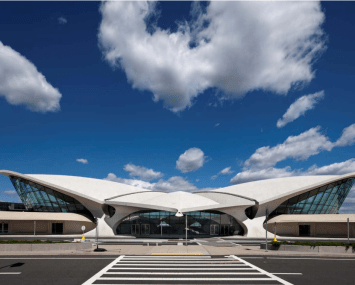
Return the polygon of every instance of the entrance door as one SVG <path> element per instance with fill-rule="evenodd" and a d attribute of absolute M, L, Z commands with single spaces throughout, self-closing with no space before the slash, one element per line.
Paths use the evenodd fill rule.
<path fill-rule="evenodd" d="M 229 225 L 221 225 L 221 235 L 229 235 Z"/>
<path fill-rule="evenodd" d="M 150 224 L 142 224 L 141 227 L 141 234 L 144 235 L 149 235 L 150 233 Z"/>
<path fill-rule="evenodd" d="M 219 235 L 219 225 L 210 225 L 210 235 Z"/>
<path fill-rule="evenodd" d="M 140 233 L 140 225 L 138 224 L 132 224 L 131 227 L 131 234 L 134 235 L 139 235 Z"/>
<path fill-rule="evenodd" d="M 63 223 L 52 223 L 52 234 L 63 234 Z"/>
<path fill-rule="evenodd" d="M 299 225 L 299 236 L 310 236 L 310 225 Z"/>

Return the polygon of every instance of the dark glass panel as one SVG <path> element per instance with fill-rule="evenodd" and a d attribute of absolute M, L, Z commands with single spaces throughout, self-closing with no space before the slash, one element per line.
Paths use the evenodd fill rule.
<path fill-rule="evenodd" d="M 313 190 L 299 195 L 291 198 L 283 203 L 269 215 L 271 217 L 282 214 L 326 214 L 337 213 L 344 201 L 354 183 L 355 179 L 343 179 L 343 180 L 335 182 L 329 184 Z"/>
<path fill-rule="evenodd" d="M 134 213 L 123 219 L 117 227 L 116 232 L 118 234 L 131 234 L 135 236 L 147 235 L 147 233 L 144 229 L 149 225 L 150 230 L 149 234 L 160 236 L 185 236 L 186 227 L 185 220 L 187 215 L 188 231 L 188 236 L 198 236 L 223 235 L 243 234 L 243 229 L 234 218 L 229 215 L 215 211 L 192 212 L 184 213 L 184 217 L 175 217 L 176 212 L 156 211 L 144 211 L 140 212 Z M 211 224 L 213 227 L 213 232 L 211 235 Z"/>
<path fill-rule="evenodd" d="M 70 212 L 82 214 L 92 220 L 93 220 L 93 216 L 80 202 L 73 198 L 69 196 L 38 184 L 33 182 L 28 181 L 24 179 L 15 177 L 9 177 L 19 195 L 26 208 L 32 211 L 60 212 Z"/>

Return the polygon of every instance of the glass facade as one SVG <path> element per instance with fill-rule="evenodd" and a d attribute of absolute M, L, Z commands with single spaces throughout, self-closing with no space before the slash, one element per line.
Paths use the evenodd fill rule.
<path fill-rule="evenodd" d="M 20 178 L 11 176 L 10 179 L 16 190 L 21 200 L 25 206 L 28 211 L 41 212 L 54 212 L 75 213 L 83 215 L 93 220 L 92 214 L 79 202 L 75 199 L 69 196 L 56 191 L 33 182 Z"/>
<path fill-rule="evenodd" d="M 297 196 L 291 198 L 284 202 L 276 209 L 268 216 L 271 218 L 278 215 L 285 214 L 336 214 L 343 203 L 354 183 L 355 178 L 351 178 L 347 179 L 344 179 L 315 189 Z"/>
<path fill-rule="evenodd" d="M 131 214 L 121 221 L 116 230 L 116 234 L 127 234 L 137 236 L 155 235 L 156 236 L 185 236 L 186 222 L 186 214 L 187 218 L 188 237 L 197 236 L 209 236 L 232 235 L 243 235 L 244 233 L 243 229 L 237 221 L 232 217 L 230 215 L 215 211 L 210 211 L 192 212 L 184 213 L 184 217 L 175 217 L 176 212 L 157 211 L 151 210 L 153 211 L 142 211 Z"/>

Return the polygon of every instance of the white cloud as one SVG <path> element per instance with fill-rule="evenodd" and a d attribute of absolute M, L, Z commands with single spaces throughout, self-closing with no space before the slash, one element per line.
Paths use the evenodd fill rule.
<path fill-rule="evenodd" d="M 188 181 L 184 177 L 176 176 L 172 177 L 167 180 L 160 179 L 157 183 L 152 183 L 140 180 L 130 179 L 118 178 L 114 173 L 109 173 L 107 177 L 103 179 L 106 180 L 122 183 L 155 191 L 171 192 L 180 191 L 192 192 L 199 191 L 205 191 L 214 189 L 212 188 L 199 188 L 194 185 Z"/>
<path fill-rule="evenodd" d="M 286 124 L 291 122 L 295 120 L 301 116 L 305 114 L 306 111 L 313 109 L 318 102 L 322 99 L 324 98 L 324 91 L 321 91 L 316 93 L 303 96 L 298 99 L 293 103 L 290 106 L 282 118 L 277 121 L 277 127 L 280 128 L 284 127 Z"/>
<path fill-rule="evenodd" d="M 218 179 L 216 178 L 220 175 L 225 175 L 232 174 L 234 171 L 231 170 L 231 167 L 226 167 L 215 175 L 214 175 L 210 178 L 213 180 Z"/>
<path fill-rule="evenodd" d="M 11 105 L 25 105 L 29 110 L 40 112 L 57 111 L 61 108 L 59 102 L 62 96 L 59 91 L 47 82 L 45 77 L 39 72 L 33 63 L 32 63 L 19 53 L 14 50 L 11 47 L 3 45 L 0 41 L 0 97 L 3 96 Z"/>
<path fill-rule="evenodd" d="M 245 162 L 244 167 L 251 167 L 260 169 L 264 169 L 273 166 L 279 162 L 289 158 L 300 160 L 307 160 L 310 156 L 315 155 L 324 150 L 330 151 L 333 147 L 333 143 L 324 135 L 320 133 L 320 126 L 310 129 L 309 130 L 297 136 L 289 136 L 284 142 L 273 147 L 268 146 L 262 147 L 256 150 L 254 154 L 247 160 Z"/>
<path fill-rule="evenodd" d="M 311 175 L 341 175 L 349 173 L 355 172 L 355 157 L 346 161 L 338 163 L 334 163 L 326 166 L 318 167 L 314 165 L 305 171 L 302 171 L 302 169 L 295 170 L 291 170 L 290 166 L 283 168 L 277 168 L 271 167 L 263 169 L 245 169 L 233 177 L 230 182 L 232 184 L 236 184 L 266 179 L 288 177 L 294 176 Z"/>
<path fill-rule="evenodd" d="M 88 164 L 88 160 L 87 159 L 79 158 L 81 159 L 76 159 L 76 161 L 81 163 L 84 164 Z"/>
<path fill-rule="evenodd" d="M 342 146 L 353 145 L 355 142 L 355 124 L 353 124 L 343 130 L 342 136 L 335 142 L 335 146 Z"/>
<path fill-rule="evenodd" d="M 67 23 L 67 19 L 63 17 L 59 17 L 58 19 L 58 23 L 61 24 L 66 24 Z"/>
<path fill-rule="evenodd" d="M 146 189 L 152 190 L 153 187 L 155 183 L 150 183 L 145 181 L 134 179 L 130 179 L 120 178 L 115 175 L 116 174 L 110 173 L 108 175 L 104 180 L 107 180 L 121 183 L 129 185 Z"/>
<path fill-rule="evenodd" d="M 137 166 L 131 163 L 124 165 L 124 170 L 128 172 L 130 176 L 138 176 L 140 179 L 148 181 L 162 177 L 164 175 L 160 172 L 156 172 L 152 169 L 149 169 L 141 166 Z"/>
<path fill-rule="evenodd" d="M 298 160 L 306 160 L 311 156 L 319 154 L 322 151 L 330 151 L 335 147 L 351 145 L 355 142 L 355 124 L 343 129 L 342 136 L 334 143 L 329 140 L 330 139 L 320 132 L 320 126 L 310 129 L 297 136 L 289 136 L 284 142 L 273 147 L 265 146 L 258 149 L 251 156 L 244 164 L 244 170 L 248 168 L 266 169 L 275 165 L 279 162 L 290 158 Z"/>
<path fill-rule="evenodd" d="M 355 158 L 353 158 L 346 161 L 338 163 L 335 163 L 325 166 L 319 168 L 315 165 L 311 167 L 307 170 L 307 174 L 310 175 L 341 175 L 349 173 L 355 172 Z"/>
<path fill-rule="evenodd" d="M 17 194 L 16 190 L 4 190 L 6 191 L 2 191 L 2 193 L 8 195 L 12 196 L 17 195 Z"/>
<path fill-rule="evenodd" d="M 198 3 L 194 3 L 192 13 L 194 20 L 190 23 L 179 23 L 176 33 L 153 26 L 147 32 L 146 20 L 155 16 L 157 4 L 144 1 L 111 1 L 102 3 L 100 10 L 103 18 L 99 28 L 98 40 L 105 59 L 113 66 L 120 66 L 126 74 L 128 80 L 134 88 L 151 91 L 156 102 L 161 100 L 167 108 L 175 112 L 179 112 L 192 105 L 194 99 L 208 88 L 215 87 L 220 90 L 223 98 L 239 98 L 251 90 L 265 90 L 285 95 L 293 85 L 304 82 L 310 82 L 314 77 L 312 66 L 313 61 L 325 48 L 321 26 L 325 18 L 319 2 L 312 1 L 298 2 L 287 2 L 211 1 L 204 14 Z M 189 47 L 192 42 L 194 47 Z"/>
<path fill-rule="evenodd" d="M 197 148 L 190 148 L 180 155 L 178 160 L 176 162 L 176 168 L 182 172 L 183 173 L 194 171 L 195 171 L 202 167 L 205 161 L 206 156 L 205 158 L 203 151 L 201 149 Z"/>
<path fill-rule="evenodd" d="M 217 123 L 216 122 L 215 127 L 217 127 L 221 124 L 219 123 Z"/>
<path fill-rule="evenodd" d="M 247 169 L 239 173 L 233 177 L 230 181 L 231 184 L 236 184 L 250 182 L 252 181 L 268 179 L 273 178 L 278 178 L 294 176 L 295 172 L 291 171 L 290 167 L 286 167 L 281 169 L 270 167 L 269 168 L 263 169 L 254 170 L 250 169 Z"/>

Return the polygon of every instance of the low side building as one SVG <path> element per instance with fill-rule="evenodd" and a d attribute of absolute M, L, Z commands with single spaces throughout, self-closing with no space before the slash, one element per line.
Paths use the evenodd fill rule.
<path fill-rule="evenodd" d="M 0 230 L 1 234 L 20 235 L 40 235 L 63 234 L 79 234 L 83 233 L 82 226 L 85 226 L 85 232 L 91 231 L 95 228 L 95 224 L 89 219 L 83 215 L 72 213 L 49 213 L 27 212 L 0 211 Z"/>
<path fill-rule="evenodd" d="M 316 215 L 283 215 L 277 216 L 269 220 L 267 227 L 269 232 L 274 233 L 279 236 L 310 237 L 318 237 L 341 238 L 347 237 L 348 231 L 348 226 L 347 219 L 349 219 L 349 236 L 353 238 L 355 235 L 355 214 L 346 215 L 336 214 L 320 214 Z M 266 224 L 264 223 L 263 227 L 266 228 Z"/>

